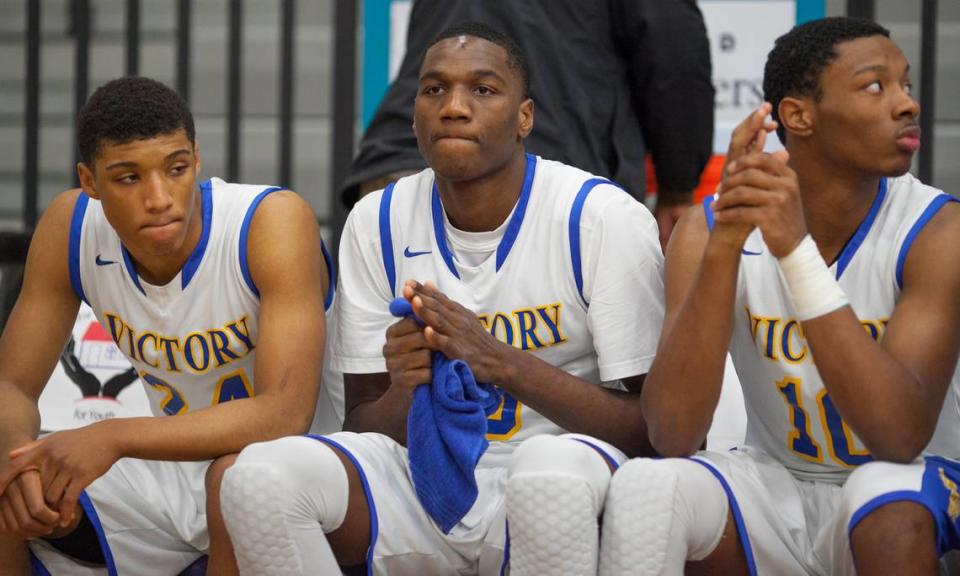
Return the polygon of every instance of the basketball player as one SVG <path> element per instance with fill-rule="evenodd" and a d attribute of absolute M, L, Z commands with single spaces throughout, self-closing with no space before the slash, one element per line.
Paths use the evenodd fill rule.
<path fill-rule="evenodd" d="M 649 454 L 638 403 L 625 401 L 639 388 L 652 358 L 662 318 L 661 261 L 657 229 L 651 213 L 622 190 L 573 167 L 525 154 L 523 141 L 533 127 L 534 105 L 527 95 L 527 70 L 523 55 L 511 39 L 485 25 L 466 22 L 444 31 L 425 52 L 415 106 L 415 131 L 421 151 L 431 168 L 363 198 L 350 214 L 341 244 L 341 285 L 334 362 L 344 373 L 348 411 L 343 434 L 293 438 L 248 446 L 224 476 L 222 497 L 224 514 L 243 574 L 335 574 L 340 566 L 363 565 L 371 574 L 500 574 L 507 560 L 505 491 L 510 460 L 520 442 L 536 434 L 533 450 L 514 458 L 513 477 L 548 475 L 557 481 L 551 486 L 579 504 L 600 510 L 613 465 L 629 454 Z M 440 528 L 417 500 L 406 448 L 408 413 L 414 388 L 431 382 L 431 351 L 468 362 L 477 380 L 500 386 L 503 404 L 487 421 L 488 446 L 474 472 L 479 494 L 467 513 L 447 531 Z M 392 317 L 387 307 L 396 295 L 408 299 L 426 326 Z M 510 522 L 510 555 L 527 535 Z M 597 438 L 586 443 L 559 436 L 569 430 Z M 571 543 L 571 555 L 583 549 Z"/>
<path fill-rule="evenodd" d="M 604 515 L 601 574 L 745 574 L 898 574 L 939 574 L 938 556 L 958 543 L 960 465 L 948 458 L 960 457 L 960 382 L 955 371 L 960 343 L 960 263 L 952 249 L 960 243 L 960 208 L 952 197 L 906 174 L 920 141 L 908 63 L 885 29 L 872 22 L 833 17 L 801 25 L 778 39 L 767 60 L 764 82 L 766 104 L 734 131 L 730 161 L 719 194 L 685 216 L 668 250 L 666 272 L 667 313 L 661 347 L 641 396 L 653 446 L 664 456 L 691 456 L 702 443 L 719 396 L 725 354 L 729 349 L 742 384 L 748 416 L 746 446 L 727 453 L 699 452 L 693 459 L 633 460 L 620 469 L 613 480 Z M 775 127 L 787 152 L 767 155 L 761 151 L 765 133 Z"/>
<path fill-rule="evenodd" d="M 198 185 L 200 161 L 193 120 L 185 102 L 169 88 L 146 78 L 125 78 L 108 83 L 93 94 L 78 117 L 80 190 L 65 191 L 50 204 L 37 228 L 28 257 L 24 286 L 0 343 L 0 561 L 4 574 L 27 574 L 25 539 L 30 541 L 35 573 L 169 575 L 179 572 L 207 549 L 204 474 L 210 459 L 235 452 L 251 442 L 307 431 L 314 416 L 324 345 L 324 294 L 329 282 L 317 224 L 309 206 L 291 191 L 208 180 Z M 36 402 L 68 338 L 81 300 L 88 302 L 144 382 L 156 418 L 113 419 L 35 440 L 41 424 Z"/>

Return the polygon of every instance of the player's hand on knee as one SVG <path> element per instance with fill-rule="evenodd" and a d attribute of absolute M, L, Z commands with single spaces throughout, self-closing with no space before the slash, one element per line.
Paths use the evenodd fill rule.
<path fill-rule="evenodd" d="M 757 152 L 744 156 L 730 164 L 728 173 L 724 180 L 724 189 L 713 205 L 714 217 L 717 224 L 760 228 L 765 242 L 773 255 L 779 258 L 789 254 L 807 233 L 796 174 L 786 163 L 786 151 L 772 154 Z"/>
<path fill-rule="evenodd" d="M 20 473 L 6 488 L 0 496 L 0 534 L 13 536 L 24 540 L 43 537 L 51 534 L 59 524 L 60 515 L 45 503 L 40 475 L 37 470 L 31 469 Z"/>
<path fill-rule="evenodd" d="M 400 387 L 411 391 L 421 384 L 429 383 L 432 379 L 431 358 L 432 351 L 424 336 L 424 329 L 412 319 L 405 318 L 389 326 L 386 332 L 386 341 L 383 348 L 383 353 L 391 380 L 391 385 Z"/>
<path fill-rule="evenodd" d="M 47 503 L 59 512 L 61 527 L 73 522 L 81 493 L 89 484 L 102 475 L 122 456 L 119 444 L 123 439 L 112 432 L 113 423 L 105 421 L 76 429 L 58 432 L 20 447 L 10 452 L 10 466 L 0 478 L 0 490 L 4 490 L 8 484 L 22 472 L 31 469 L 38 470 L 42 479 L 43 496 Z"/>
<path fill-rule="evenodd" d="M 414 288 L 415 295 L 412 301 L 416 313 L 426 325 L 424 334 L 429 345 L 452 359 L 460 359 L 468 363 L 477 381 L 493 383 L 500 381 L 500 374 L 505 363 L 503 356 L 505 347 L 509 348 L 494 338 L 481 324 L 476 314 L 446 296 L 430 282 L 423 284 L 417 284 Z"/>

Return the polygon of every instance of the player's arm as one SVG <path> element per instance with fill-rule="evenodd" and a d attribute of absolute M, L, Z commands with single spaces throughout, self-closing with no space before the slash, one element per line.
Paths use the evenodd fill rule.
<path fill-rule="evenodd" d="M 844 420 L 863 442 L 875 458 L 907 463 L 917 457 L 932 437 L 957 362 L 960 339 L 960 266 L 951 248 L 960 244 L 960 206 L 951 202 L 942 208 L 917 236 L 905 262 L 901 295 L 880 342 L 868 335 L 849 306 L 804 322 L 803 329 L 816 361 L 818 370 L 830 396 Z"/>
<path fill-rule="evenodd" d="M 40 418 L 37 401 L 55 366 L 75 321 L 80 301 L 71 288 L 68 269 L 68 241 L 71 217 L 79 191 L 73 190 L 59 195 L 45 211 L 32 238 L 26 264 L 23 286 L 0 340 L 0 473 L 5 472 L 10 463 L 7 452 L 33 441 L 39 432 Z M 1 539 L 8 533 L 18 533 L 22 536 L 48 533 L 59 517 L 44 504 L 39 474 L 35 471 L 22 474 L 0 495 Z"/>
<path fill-rule="evenodd" d="M 473 313 L 447 297 L 430 283 L 422 285 L 414 282 L 408 285 L 404 295 L 412 300 L 415 312 L 427 323 L 426 337 L 431 346 L 449 357 L 462 359 L 468 363 L 477 381 L 495 384 L 524 404 L 528 405 L 561 427 L 571 432 L 586 434 L 607 441 L 631 456 L 653 455 L 637 396 L 643 384 L 645 374 L 632 375 L 621 379 L 626 392 L 595 385 L 554 366 L 529 353 L 499 341 L 484 328 Z"/>
<path fill-rule="evenodd" d="M 59 432 L 17 450 L 14 466 L 21 470 L 36 467 L 51 479 L 44 485 L 46 501 L 57 504 L 62 517 L 72 520 L 78 496 L 88 484 L 108 470 L 121 457 L 176 461 L 209 459 L 239 451 L 248 444 L 307 431 L 314 412 L 320 379 L 324 337 L 324 266 L 317 223 L 307 204 L 291 192 L 276 192 L 263 201 L 252 219 L 248 239 L 248 262 L 253 280 L 259 288 L 261 302 L 253 397 L 235 400 L 181 415 L 162 418 L 126 418 L 107 420 L 74 430 Z M 0 489 L 9 481 L 10 473 L 0 476 Z"/>
<path fill-rule="evenodd" d="M 346 414 L 344 429 L 348 431 L 363 432 L 367 431 L 378 432 L 389 436 L 402 445 L 406 445 L 406 432 L 407 414 L 412 403 L 413 390 L 419 385 L 430 383 L 432 379 L 432 352 L 424 336 L 424 329 L 411 319 L 401 319 L 386 330 L 386 342 L 383 348 L 383 356 L 388 372 L 365 374 L 344 374 Z"/>
<path fill-rule="evenodd" d="M 657 354 L 640 397 L 651 443 L 658 453 L 667 457 L 686 456 L 698 450 L 706 437 L 720 396 L 725 360 L 731 337 L 740 247 L 735 240 L 711 235 L 708 230 L 702 206 L 692 206 L 681 218 L 668 245 L 665 267 L 665 319 Z"/>
<path fill-rule="evenodd" d="M 665 265 L 665 319 L 657 354 L 649 373 L 641 397 L 651 442 L 656 450 L 664 456 L 686 456 L 703 446 L 720 397 L 726 356 L 731 340 L 738 268 L 742 247 L 753 226 L 717 223 L 712 232 L 708 229 L 703 206 L 693 206 L 683 215 L 668 246 Z M 729 163 L 755 150 L 762 150 L 766 136 L 776 125 L 765 120 L 770 105 L 764 104 L 739 124 L 732 134 L 727 159 Z"/>
<path fill-rule="evenodd" d="M 346 416 L 343 430 L 355 432 L 376 432 L 389 436 L 402 445 L 406 445 L 406 417 L 412 403 L 413 388 L 422 383 L 430 383 L 430 368 L 417 368 L 411 371 L 424 371 L 428 374 L 419 381 L 410 380 L 404 385 L 394 384 L 390 373 L 358 374 L 344 374 Z"/>
<path fill-rule="evenodd" d="M 344 372 L 345 410 L 344 430 L 358 432 L 378 432 L 389 436 L 401 444 L 406 444 L 406 419 L 415 386 L 431 381 L 431 352 L 423 337 L 423 329 L 410 320 L 398 320 L 389 313 L 389 302 L 394 298 L 384 267 L 379 239 L 370 235 L 367 230 L 376 229 L 380 196 L 374 195 L 360 201 L 348 217 L 340 244 L 340 289 L 338 293 L 336 318 L 338 323 L 337 338 L 333 347 L 334 367 Z"/>

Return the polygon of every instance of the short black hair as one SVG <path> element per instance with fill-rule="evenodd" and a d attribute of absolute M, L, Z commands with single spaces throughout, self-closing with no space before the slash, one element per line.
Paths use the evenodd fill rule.
<path fill-rule="evenodd" d="M 808 22 L 797 26 L 778 38 L 766 61 L 763 82 L 764 99 L 772 104 L 772 118 L 779 123 L 778 106 L 783 98 L 789 96 L 811 96 L 818 100 L 822 95 L 820 83 L 821 72 L 837 57 L 835 48 L 838 44 L 856 39 L 880 35 L 889 38 L 889 30 L 872 21 L 845 17 L 831 17 Z M 777 133 L 782 143 L 786 144 L 786 133 L 782 125 L 778 125 Z"/>
<path fill-rule="evenodd" d="M 521 76 L 523 90 L 523 99 L 530 98 L 529 64 L 526 56 L 515 39 L 506 33 L 502 32 L 483 22 L 467 21 L 452 25 L 438 34 L 427 47 L 427 51 L 441 41 L 460 36 L 467 36 L 479 38 L 495 44 L 503 48 L 507 54 L 507 65 Z"/>
<path fill-rule="evenodd" d="M 186 102 L 176 91 L 153 79 L 141 77 L 125 77 L 110 81 L 96 90 L 80 111 L 77 122 L 77 142 L 80 160 L 91 168 L 104 142 L 120 144 L 170 134 L 183 129 L 191 143 L 195 143 L 195 129 L 193 117 Z"/>

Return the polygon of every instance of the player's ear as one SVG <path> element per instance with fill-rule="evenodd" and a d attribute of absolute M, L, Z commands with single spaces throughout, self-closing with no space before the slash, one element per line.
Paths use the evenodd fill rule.
<path fill-rule="evenodd" d="M 83 192 L 93 199 L 99 199 L 99 195 L 96 189 L 93 172 L 84 162 L 78 162 L 77 166 L 78 178 Z"/>
<path fill-rule="evenodd" d="M 533 128 L 534 122 L 534 101 L 530 98 L 526 98 L 520 105 L 518 111 L 518 136 L 521 140 L 526 138 L 529 135 Z"/>
<path fill-rule="evenodd" d="M 814 118 L 814 114 L 812 109 L 810 100 L 791 97 L 784 97 L 778 105 L 778 116 L 779 122 L 785 131 L 800 137 L 809 137 L 813 130 Z"/>

